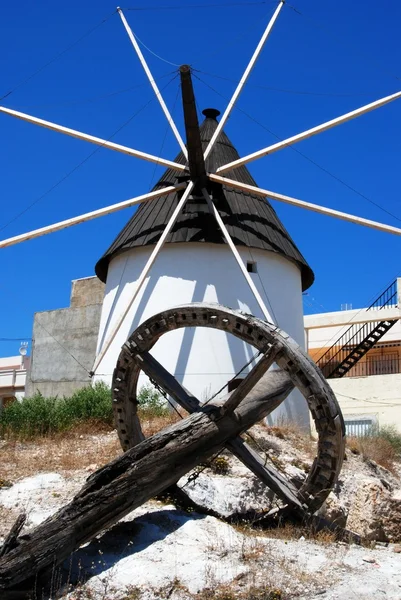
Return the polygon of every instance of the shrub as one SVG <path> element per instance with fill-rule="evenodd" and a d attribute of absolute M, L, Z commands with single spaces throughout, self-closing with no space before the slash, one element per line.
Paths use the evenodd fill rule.
<path fill-rule="evenodd" d="M 383 467 L 391 471 L 394 471 L 394 462 L 401 457 L 401 435 L 394 426 L 384 426 L 373 430 L 367 435 L 360 437 L 349 437 L 347 440 L 347 446 L 353 454 L 360 455 L 364 461 L 372 460 Z"/>
<path fill-rule="evenodd" d="M 169 408 L 165 399 L 153 386 L 148 384 L 141 387 L 138 393 L 137 398 L 140 412 L 142 412 L 146 418 L 165 416 L 169 413 Z"/>
<path fill-rule="evenodd" d="M 5 407 L 0 414 L 0 435 L 25 439 L 57 433 L 69 429 L 78 424 L 89 421 L 109 425 L 113 423 L 111 396 L 110 388 L 102 382 L 98 382 L 93 386 L 87 386 L 78 390 L 70 397 L 52 397 L 46 398 L 39 393 L 29 398 L 25 398 L 20 402 L 16 401 Z"/>
<path fill-rule="evenodd" d="M 377 435 L 382 439 L 387 441 L 392 447 L 397 455 L 401 457 L 401 434 L 398 430 L 395 425 L 383 425 L 379 430 Z"/>
<path fill-rule="evenodd" d="M 229 462 L 227 458 L 223 456 L 218 456 L 212 460 L 209 465 L 213 473 L 220 475 L 226 475 L 230 472 L 230 467 Z"/>

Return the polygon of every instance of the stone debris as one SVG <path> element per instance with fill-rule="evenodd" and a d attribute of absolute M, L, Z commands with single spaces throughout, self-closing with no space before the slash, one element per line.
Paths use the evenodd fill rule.
<path fill-rule="evenodd" d="M 162 502 L 151 501 L 136 510 L 76 552 L 64 566 L 73 590 L 59 589 L 61 600 L 72 600 L 92 598 L 154 600 L 165 597 L 174 600 L 193 600 L 198 594 L 228 586 L 234 597 L 245 598 L 251 588 L 280 590 L 283 598 L 346 600 L 355 597 L 372 600 L 382 597 L 391 600 L 401 600 L 401 485 L 399 477 L 371 462 L 365 464 L 359 456 L 350 455 L 345 463 L 338 484 L 319 512 L 327 518 L 372 540 L 372 549 L 342 542 L 307 540 L 307 533 L 287 539 L 229 525 L 214 517 L 184 512 Z M 243 465 L 226 454 L 227 475 L 214 472 L 213 467 L 204 469 L 195 479 L 183 478 L 180 483 L 196 503 L 224 517 L 272 508 L 276 499 Z M 0 532 L 4 534 L 19 512 L 28 511 L 25 533 L 52 514 L 73 497 L 83 484 L 89 473 L 87 468 L 67 473 L 40 473 L 20 480 L 10 487 L 0 487 L 0 507 L 10 522 Z M 275 437 L 259 426 L 252 431 L 256 441 L 272 459 L 272 463 L 291 478 L 295 485 L 300 485 L 307 475 L 314 453 L 313 442 L 296 445 L 293 440 Z"/>

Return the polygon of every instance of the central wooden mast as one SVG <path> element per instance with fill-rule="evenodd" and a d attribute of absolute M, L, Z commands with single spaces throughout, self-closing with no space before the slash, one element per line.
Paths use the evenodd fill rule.
<path fill-rule="evenodd" d="M 182 97 L 188 156 L 188 164 L 190 175 L 190 179 L 195 182 L 201 188 L 205 186 L 207 178 L 203 151 L 202 146 L 194 92 L 192 83 L 191 70 L 190 65 L 181 65 L 180 70 Z"/>

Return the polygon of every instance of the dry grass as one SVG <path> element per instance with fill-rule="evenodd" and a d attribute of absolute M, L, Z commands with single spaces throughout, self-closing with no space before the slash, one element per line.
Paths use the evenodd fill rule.
<path fill-rule="evenodd" d="M 230 585 L 221 585 L 214 588 L 207 588 L 193 596 L 194 600 L 283 600 L 287 597 L 280 589 L 267 587 L 268 586 L 250 586 L 247 590 L 241 591 L 233 589 Z"/>
<path fill-rule="evenodd" d="M 88 424 L 84 427 L 53 436 L 39 438 L 34 441 L 25 442 L 17 441 L 6 441 L 0 447 L 0 478 L 13 482 L 21 478 L 33 475 L 42 472 L 57 472 L 65 475 L 73 471 L 90 467 L 94 470 L 116 458 L 122 451 L 117 436 L 115 432 L 103 433 L 88 431 Z"/>
<path fill-rule="evenodd" d="M 104 465 L 119 456 L 122 452 L 117 433 L 106 425 L 91 421 L 87 421 L 69 431 L 25 441 L 13 440 L 0 441 L 0 487 L 2 482 L 14 482 L 19 479 L 42 472 L 57 472 L 68 476 L 68 472 L 90 468 L 94 470 Z M 148 418 L 141 417 L 142 427 L 146 438 L 178 421 L 180 417 L 174 412 L 170 412 L 165 415 Z"/>
<path fill-rule="evenodd" d="M 387 440 L 379 436 L 367 436 L 365 437 L 349 437 L 347 440 L 347 446 L 353 454 L 361 455 L 364 461 L 371 460 L 388 470 L 394 473 L 395 469 L 394 461 L 397 459 L 397 455 L 392 444 Z"/>
<path fill-rule="evenodd" d="M 233 525 L 236 529 L 245 535 L 250 539 L 253 537 L 260 538 L 278 539 L 287 540 L 299 540 L 302 536 L 307 540 L 322 543 L 331 543 L 336 541 L 336 536 L 334 532 L 326 529 L 317 531 L 312 527 L 303 527 L 290 522 L 286 522 L 281 525 L 267 529 L 261 529 L 261 528 L 248 523 L 240 523 Z"/>
<path fill-rule="evenodd" d="M 289 441 L 296 449 L 302 452 L 309 457 L 314 457 L 316 453 L 317 444 L 310 434 L 300 427 L 297 423 L 287 422 L 283 422 L 282 424 L 271 426 L 265 424 L 261 424 L 266 431 L 267 434 L 276 438 Z"/>
<path fill-rule="evenodd" d="M 145 437 L 149 437 L 171 425 L 181 420 L 180 416 L 174 411 L 170 411 L 165 414 L 161 415 L 153 415 L 149 418 L 147 411 L 144 411 L 139 413 L 142 429 Z M 180 411 L 184 418 L 188 415 L 181 409 Z"/>

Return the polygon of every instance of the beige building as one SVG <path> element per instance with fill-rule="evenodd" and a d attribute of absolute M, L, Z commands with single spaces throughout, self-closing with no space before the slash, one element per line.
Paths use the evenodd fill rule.
<path fill-rule="evenodd" d="M 25 394 L 25 390 L 27 371 L 29 367 L 30 358 L 22 353 L 26 350 L 26 346 L 22 344 L 20 351 L 20 355 L 10 357 L 0 358 L 0 409 L 8 403 L 16 399 L 21 399 Z"/>
<path fill-rule="evenodd" d="M 401 278 L 399 278 L 367 308 L 309 315 L 304 317 L 307 350 L 321 368 L 335 393 L 342 409 L 348 434 L 362 434 L 374 426 L 395 425 L 401 431 Z"/>

